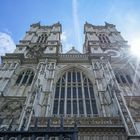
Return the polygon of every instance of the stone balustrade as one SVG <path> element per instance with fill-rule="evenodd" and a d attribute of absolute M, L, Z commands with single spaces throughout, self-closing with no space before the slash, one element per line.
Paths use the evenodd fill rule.
<path fill-rule="evenodd" d="M 49 121 L 50 126 L 54 127 L 54 126 L 56 127 L 61 125 L 61 123 L 62 123 L 64 127 L 70 126 L 74 126 L 75 122 L 76 123 L 78 127 L 85 127 L 83 126 L 88 127 L 110 127 L 108 126 L 112 127 L 121 126 L 119 127 L 123 126 L 122 123 L 121 119 L 118 117 L 94 117 L 90 118 L 78 117 L 80 118 L 69 117 L 65 118 L 55 117 L 46 118 L 48 117 L 41 117 L 35 118 L 37 117 L 32 117 L 30 125 L 31 127 L 35 125 L 33 124 L 36 124 L 36 118 L 37 120 L 37 125 L 41 127 L 46 127 Z"/>

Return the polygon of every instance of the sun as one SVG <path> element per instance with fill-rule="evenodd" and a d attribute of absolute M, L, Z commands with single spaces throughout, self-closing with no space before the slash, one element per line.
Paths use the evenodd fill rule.
<path fill-rule="evenodd" d="M 134 56 L 138 57 L 140 60 L 140 39 L 135 39 L 130 42 L 131 46 L 130 49 L 130 53 Z"/>

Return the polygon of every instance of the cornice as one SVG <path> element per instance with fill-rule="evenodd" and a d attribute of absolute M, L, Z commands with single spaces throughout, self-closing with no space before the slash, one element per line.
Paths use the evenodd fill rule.
<path fill-rule="evenodd" d="M 36 64 L 40 61 L 38 60 L 44 59 L 45 61 L 46 57 L 48 59 L 56 59 L 58 62 L 63 63 L 88 63 L 93 59 L 99 59 L 104 58 L 110 60 L 110 56 L 109 56 L 106 54 L 101 53 L 89 54 L 55 54 L 57 53 L 51 54 L 53 53 L 47 54 L 43 54 L 39 56 L 36 56 L 32 58 L 25 58 L 24 54 L 22 53 L 14 53 L 12 54 L 6 54 L 6 56 L 2 56 L 2 59 L 16 59 L 21 61 L 21 63 L 28 64 Z"/>
<path fill-rule="evenodd" d="M 20 60 L 20 61 L 24 59 L 24 54 L 20 53 L 6 53 L 6 55 L 1 57 L 3 59 L 1 60 L 9 59 L 13 59 Z"/>

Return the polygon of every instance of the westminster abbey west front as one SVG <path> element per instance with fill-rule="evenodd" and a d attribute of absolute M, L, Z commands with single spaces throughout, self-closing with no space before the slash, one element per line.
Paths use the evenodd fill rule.
<path fill-rule="evenodd" d="M 116 28 L 115 25 L 107 23 L 103 26 L 96 26 L 85 22 L 84 29 L 85 40 L 83 47 L 83 53 L 81 53 L 73 47 L 66 53 L 62 53 L 63 46 L 60 39 L 62 31 L 62 28 L 60 23 L 53 24 L 52 26 L 43 26 L 38 23 L 31 25 L 24 38 L 18 44 L 14 53 L 9 53 L 2 57 L 2 63 L 0 67 L 0 140 L 140 140 L 140 76 L 140 70 L 136 61 L 128 54 L 129 47 Z"/>

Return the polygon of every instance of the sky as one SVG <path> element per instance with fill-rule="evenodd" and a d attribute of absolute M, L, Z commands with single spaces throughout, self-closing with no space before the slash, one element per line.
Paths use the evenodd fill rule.
<path fill-rule="evenodd" d="M 78 50 L 82 52 L 83 45 L 84 41 L 84 25 L 86 21 L 92 24 L 97 25 L 104 25 L 104 22 L 108 22 L 116 25 L 117 29 L 121 32 L 122 36 L 127 40 L 130 45 L 134 42 L 138 42 L 140 39 L 140 0 L 0 0 L 0 56 L 11 52 L 16 48 L 16 44 L 24 37 L 26 31 L 28 31 L 30 25 L 40 21 L 42 25 L 51 25 L 59 21 L 62 25 L 62 33 L 61 37 L 63 46 L 63 52 L 66 52 L 74 46 Z"/>

